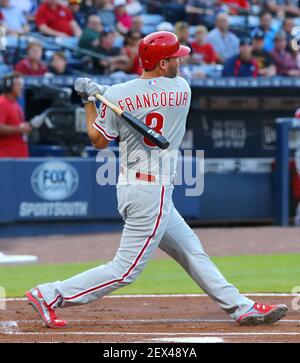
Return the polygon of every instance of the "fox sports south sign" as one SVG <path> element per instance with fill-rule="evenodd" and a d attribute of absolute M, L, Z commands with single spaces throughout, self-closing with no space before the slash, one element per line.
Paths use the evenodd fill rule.
<path fill-rule="evenodd" d="M 40 165 L 33 171 L 31 179 L 31 184 L 34 191 L 38 196 L 46 200 L 51 201 L 59 201 L 64 200 L 72 196 L 77 189 L 79 184 L 79 177 L 77 172 L 75 168 L 71 165 L 67 163 L 63 162 L 47 162 Z"/>

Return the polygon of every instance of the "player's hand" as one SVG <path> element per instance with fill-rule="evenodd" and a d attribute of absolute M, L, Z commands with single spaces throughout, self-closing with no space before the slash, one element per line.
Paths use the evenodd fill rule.
<path fill-rule="evenodd" d="M 82 102 L 85 104 L 89 102 L 97 100 L 94 97 L 97 93 L 102 95 L 106 92 L 105 91 L 110 87 L 106 85 L 101 85 L 94 82 L 90 79 L 85 77 L 80 77 L 75 80 L 74 88 L 80 96 L 82 98 Z"/>
<path fill-rule="evenodd" d="M 85 104 L 89 102 L 88 99 L 88 95 L 86 91 L 87 85 L 91 82 L 92 82 L 89 78 L 85 77 L 80 77 L 75 80 L 74 87 L 75 91 L 78 93 L 82 100 L 83 104 Z"/>
<path fill-rule="evenodd" d="M 21 134 L 29 135 L 31 133 L 32 129 L 31 125 L 30 124 L 26 122 L 22 122 L 19 126 L 19 130 Z"/>
<path fill-rule="evenodd" d="M 97 94 L 103 95 L 109 87 L 108 85 L 101 85 L 92 81 L 87 85 L 86 90 L 87 95 L 88 93 L 88 100 L 90 101 L 94 101 L 96 100 L 94 96 Z"/>

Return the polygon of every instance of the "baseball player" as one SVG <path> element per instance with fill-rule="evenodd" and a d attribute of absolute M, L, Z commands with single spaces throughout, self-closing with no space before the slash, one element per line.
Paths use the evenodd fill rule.
<path fill-rule="evenodd" d="M 177 75 L 181 57 L 187 56 L 191 50 L 187 47 L 179 45 L 178 38 L 172 33 L 163 31 L 153 33 L 142 39 L 139 45 L 139 55 L 144 71 L 140 78 L 110 87 L 99 85 L 86 78 L 78 78 L 75 83 L 75 89 L 81 96 L 85 108 L 88 135 L 93 145 L 100 149 L 107 147 L 110 141 L 120 138 L 120 146 L 121 170 L 117 187 L 118 209 L 124 221 L 124 226 L 120 246 L 114 259 L 109 263 L 81 273 L 66 280 L 40 285 L 25 293 L 29 302 L 39 314 L 45 324 L 50 328 L 64 327 L 68 323 L 57 318 L 54 309 L 90 303 L 134 281 L 138 276 L 159 247 L 178 262 L 201 288 L 227 313 L 241 325 L 271 324 L 282 318 L 288 309 L 285 305 L 273 305 L 259 304 L 240 294 L 237 288 L 227 282 L 205 252 L 198 238 L 177 211 L 172 201 L 172 196 L 176 162 L 170 163 L 170 154 L 177 151 L 184 135 L 191 98 L 191 90 L 187 82 Z M 170 144 L 168 150 L 158 150 L 146 139 L 125 123 L 109 109 L 103 105 L 98 115 L 94 102 L 95 93 L 104 94 L 112 103 L 129 112 L 166 137 Z"/>

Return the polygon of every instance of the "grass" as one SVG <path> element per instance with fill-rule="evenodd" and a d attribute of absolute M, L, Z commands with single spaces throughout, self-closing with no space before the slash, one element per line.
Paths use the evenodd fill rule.
<path fill-rule="evenodd" d="M 216 257 L 212 259 L 228 280 L 239 288 L 241 292 L 290 292 L 294 286 L 300 285 L 300 254 L 287 254 L 283 255 L 244 256 Z M 102 264 L 100 261 L 87 263 L 38 265 L 18 266 L 9 266 L 0 268 L 0 286 L 5 287 L 7 297 L 18 297 L 23 296 L 26 290 L 38 284 L 48 282 L 66 279 L 73 275 Z M 151 260 L 145 270 L 139 277 L 136 282 L 117 291 L 117 294 L 129 294 L 198 293 L 202 292 L 193 281 L 179 265 L 172 260 Z"/>

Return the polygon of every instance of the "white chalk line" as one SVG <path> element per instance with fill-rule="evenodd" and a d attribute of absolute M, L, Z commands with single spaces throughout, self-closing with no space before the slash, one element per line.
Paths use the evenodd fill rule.
<path fill-rule="evenodd" d="M 162 342 L 181 343 L 224 343 L 224 340 L 220 338 L 216 337 L 181 337 L 173 338 L 169 337 L 171 338 L 159 338 L 151 339 L 151 341 L 158 342 Z"/>
<path fill-rule="evenodd" d="M 154 323 L 212 323 L 231 323 L 235 324 L 235 321 L 232 319 L 117 319 L 119 320 L 113 319 L 78 319 L 80 320 L 72 319 L 66 319 L 70 323 L 108 323 L 117 324 L 121 323 L 125 324 Z M 38 320 L 33 320 L 27 319 L 29 320 L 15 320 L 13 321 L 19 324 L 31 324 L 39 322 Z M 300 323 L 300 320 L 294 319 L 282 319 L 276 323 Z M 0 326 L 1 328 L 1 321 Z"/>
<path fill-rule="evenodd" d="M 97 332 L 60 332 L 54 331 L 52 332 L 8 332 L 3 334 L 7 335 L 28 336 L 48 336 L 52 335 L 63 336 L 69 335 L 98 336 L 145 336 L 162 336 L 194 336 L 192 337 L 201 336 L 212 336 L 216 337 L 221 336 L 300 336 L 300 332 L 226 332 L 222 333 L 216 332 L 205 332 L 201 333 L 193 332 L 134 332 Z"/>
<path fill-rule="evenodd" d="M 193 332 L 138 332 L 69 332 L 62 331 L 42 332 L 22 332 L 18 330 L 20 322 L 31 322 L 31 320 L 20 320 L 18 321 L 4 321 L 0 322 L 0 334 L 12 336 L 56 336 L 121 336 L 119 335 L 128 336 L 159 336 L 159 338 L 153 338 L 152 341 L 157 340 L 157 341 L 188 342 L 206 343 L 223 342 L 219 337 L 234 336 L 300 336 L 300 332 L 229 332 L 225 333 L 213 332 L 205 332 L 201 333 Z M 228 322 L 231 320 L 221 320 L 199 319 L 200 321 L 219 322 Z M 165 321 L 173 320 L 171 321 L 182 320 L 193 321 L 195 320 L 181 319 L 162 319 Z M 297 320 L 283 320 L 280 322 L 300 322 Z M 57 341 L 49 341 L 49 343 L 60 343 Z M 88 341 L 84 343 L 93 343 Z M 115 322 L 121 322 L 116 320 L 115 320 Z M 91 320 L 89 321 L 93 322 L 95 321 Z M 163 338 L 165 337 L 171 337 L 169 338 Z M 204 337 L 203 339 L 198 337 Z"/>
<path fill-rule="evenodd" d="M 173 298 L 188 297 L 208 297 L 208 295 L 206 294 L 146 294 L 142 295 L 114 295 L 104 296 L 105 299 L 110 298 L 108 299 L 129 298 L 127 299 L 136 298 L 170 298 L 175 297 Z M 299 294 L 285 293 L 245 293 L 244 296 L 261 297 L 295 297 L 300 296 Z M 6 298 L 4 299 L 0 299 L 0 301 L 4 301 L 8 302 L 13 301 L 25 301 L 28 299 L 24 298 Z"/>

